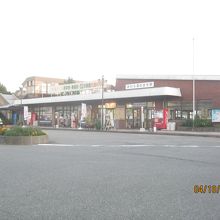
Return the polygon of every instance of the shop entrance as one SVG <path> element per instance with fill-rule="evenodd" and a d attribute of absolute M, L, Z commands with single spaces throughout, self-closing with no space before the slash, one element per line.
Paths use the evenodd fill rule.
<path fill-rule="evenodd" d="M 136 108 L 134 109 L 133 110 L 133 119 L 134 117 L 133 123 L 133 127 L 136 129 L 141 127 L 141 108 Z"/>
<path fill-rule="evenodd" d="M 137 107 L 133 108 L 127 108 L 126 111 L 126 128 L 134 129 L 138 129 L 141 128 L 141 107 Z M 144 118 L 146 118 L 146 111 L 144 108 Z"/>
<path fill-rule="evenodd" d="M 142 117 L 141 119 L 142 111 L 142 107 L 143 109 L 143 116 L 144 118 L 143 123 L 143 127 L 147 129 L 152 128 L 152 120 L 155 107 L 155 102 L 141 102 L 139 103 L 131 103 L 126 105 L 126 128 L 134 129 L 138 129 L 142 127 L 142 121 L 141 123 Z"/>

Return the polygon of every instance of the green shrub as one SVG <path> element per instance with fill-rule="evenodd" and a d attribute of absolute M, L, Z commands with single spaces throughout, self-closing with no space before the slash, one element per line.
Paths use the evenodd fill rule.
<path fill-rule="evenodd" d="M 11 128 L 6 131 L 5 131 L 4 135 L 7 136 L 38 136 L 45 135 L 45 134 L 40 128 L 34 127 L 24 127 L 16 126 Z"/>
<path fill-rule="evenodd" d="M 96 130 L 100 130 L 101 128 L 101 121 L 100 120 L 96 120 L 95 125 Z"/>
<path fill-rule="evenodd" d="M 211 120 L 207 119 L 202 119 L 196 118 L 194 121 L 194 126 L 197 127 L 212 127 L 212 123 Z M 193 120 L 191 119 L 189 119 L 185 121 L 182 123 L 182 126 L 188 127 L 192 127 L 193 125 Z"/>
<path fill-rule="evenodd" d="M 193 125 L 193 121 L 194 120 L 189 119 L 185 120 L 182 124 L 182 126 L 187 127 L 192 127 Z"/>

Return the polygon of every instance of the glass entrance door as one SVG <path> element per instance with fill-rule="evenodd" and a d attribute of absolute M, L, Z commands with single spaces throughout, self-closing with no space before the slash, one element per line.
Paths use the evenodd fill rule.
<path fill-rule="evenodd" d="M 134 117 L 133 124 L 134 122 L 133 126 L 134 128 L 139 129 L 141 126 L 141 108 L 135 108 L 137 109 L 133 109 L 133 119 Z"/>

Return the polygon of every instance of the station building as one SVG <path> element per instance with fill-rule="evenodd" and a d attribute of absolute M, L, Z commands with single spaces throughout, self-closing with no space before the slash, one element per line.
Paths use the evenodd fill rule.
<path fill-rule="evenodd" d="M 157 119 L 159 123 L 164 125 L 160 128 L 165 128 L 168 121 L 178 122 L 187 119 L 192 119 L 193 115 L 193 78 L 195 82 L 195 108 L 197 117 L 208 119 L 212 119 L 214 123 L 220 122 L 220 76 L 187 76 L 153 76 L 124 75 L 116 77 L 115 91 L 106 91 L 97 93 L 50 97 L 36 98 L 32 99 L 14 100 L 13 103 L 6 103 L 0 107 L 0 111 L 9 111 L 14 123 L 22 118 L 33 124 L 37 124 L 40 126 L 58 126 L 71 127 L 75 128 L 80 126 L 80 121 L 85 120 L 92 123 L 103 118 L 103 124 L 109 123 L 111 127 L 118 129 L 138 129 L 142 127 L 147 129 L 152 127 L 152 120 Z M 26 110 L 24 111 L 24 105 Z"/>

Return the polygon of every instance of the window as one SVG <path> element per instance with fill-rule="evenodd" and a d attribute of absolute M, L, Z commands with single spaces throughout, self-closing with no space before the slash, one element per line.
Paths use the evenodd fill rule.
<path fill-rule="evenodd" d="M 211 119 L 212 117 L 212 109 L 208 109 L 208 115 L 207 119 Z"/>
<path fill-rule="evenodd" d="M 40 107 L 39 118 L 39 123 L 40 125 L 44 125 L 47 126 L 45 125 L 51 126 L 52 122 L 52 107 Z"/>
<path fill-rule="evenodd" d="M 188 119 L 189 115 L 188 111 L 182 111 L 182 119 Z"/>
<path fill-rule="evenodd" d="M 146 103 L 147 107 L 148 108 L 154 108 L 155 106 L 155 102 L 148 102 Z"/>
<path fill-rule="evenodd" d="M 212 101 L 210 100 L 199 100 L 197 104 L 197 113 L 200 117 L 201 118 L 207 119 L 207 118 L 211 119 L 209 111 L 212 107 Z"/>
<path fill-rule="evenodd" d="M 176 109 L 181 110 L 181 102 L 179 101 L 168 101 L 167 106 L 169 109 L 175 110 Z"/>

